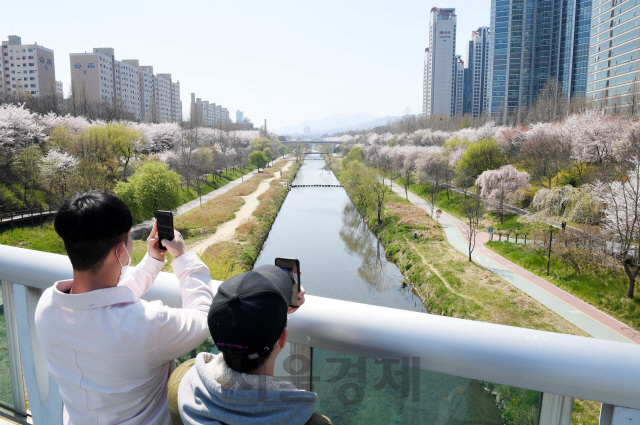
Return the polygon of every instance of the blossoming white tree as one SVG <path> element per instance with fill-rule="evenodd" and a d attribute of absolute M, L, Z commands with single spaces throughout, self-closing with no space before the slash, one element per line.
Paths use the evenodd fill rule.
<path fill-rule="evenodd" d="M 481 191 L 480 194 L 492 203 L 500 213 L 501 222 L 503 221 L 504 211 L 504 201 L 510 199 L 519 191 L 528 189 L 530 185 L 530 177 L 528 172 L 520 172 L 511 165 L 505 165 L 499 169 L 485 171 L 476 179 L 476 184 Z"/>
<path fill-rule="evenodd" d="M 628 280 L 627 298 L 633 298 L 634 294 L 635 281 L 640 270 L 640 160 L 635 157 L 628 161 L 628 170 L 618 166 L 617 172 L 625 177 L 621 180 L 600 181 L 596 183 L 594 191 L 597 199 L 605 205 L 604 211 L 605 217 L 605 227 L 610 231 L 614 238 L 613 250 L 622 265 Z"/>
<path fill-rule="evenodd" d="M 42 158 L 41 163 L 40 174 L 43 181 L 48 187 L 50 194 L 56 193 L 63 199 L 68 193 L 70 179 L 74 168 L 77 164 L 77 160 L 69 154 L 52 149 Z"/>

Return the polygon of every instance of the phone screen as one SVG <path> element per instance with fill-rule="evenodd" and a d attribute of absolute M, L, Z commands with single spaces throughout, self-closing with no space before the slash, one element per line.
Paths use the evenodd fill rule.
<path fill-rule="evenodd" d="M 158 236 L 160 241 L 164 239 L 167 240 L 174 240 L 174 235 L 173 216 L 170 211 L 156 211 L 155 217 L 156 216 L 158 231 Z M 159 242 L 159 247 L 164 250 L 167 248 L 163 246 L 161 242 Z"/>
<path fill-rule="evenodd" d="M 300 267 L 298 259 L 280 258 L 276 258 L 275 265 L 283 270 L 288 274 L 293 286 L 292 297 L 289 304 L 292 307 L 298 307 L 298 294 L 300 290 Z"/>

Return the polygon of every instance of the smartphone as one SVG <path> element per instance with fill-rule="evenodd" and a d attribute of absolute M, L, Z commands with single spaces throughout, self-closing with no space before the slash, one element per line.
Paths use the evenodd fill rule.
<path fill-rule="evenodd" d="M 300 264 L 298 259 L 284 258 L 279 257 L 275 259 L 275 265 L 285 271 L 289 276 L 291 280 L 293 286 L 292 297 L 289 304 L 290 307 L 298 308 L 298 295 L 300 291 Z"/>
<path fill-rule="evenodd" d="M 157 221 L 158 234 L 159 242 L 159 248 L 166 251 L 166 247 L 162 246 L 161 240 L 174 240 L 174 232 L 173 215 L 171 211 L 163 211 L 159 210 L 155 212 L 155 217 Z"/>

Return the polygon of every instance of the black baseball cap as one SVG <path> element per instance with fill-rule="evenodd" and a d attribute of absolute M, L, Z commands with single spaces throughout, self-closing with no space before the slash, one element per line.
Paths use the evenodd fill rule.
<path fill-rule="evenodd" d="M 280 336 L 287 322 L 288 301 L 292 298 L 293 284 L 286 272 L 273 265 L 261 265 L 252 270 L 230 278 L 222 283 L 213 299 L 208 315 L 208 324 L 211 335 L 219 351 L 228 351 L 247 356 L 250 360 L 267 355 Z"/>

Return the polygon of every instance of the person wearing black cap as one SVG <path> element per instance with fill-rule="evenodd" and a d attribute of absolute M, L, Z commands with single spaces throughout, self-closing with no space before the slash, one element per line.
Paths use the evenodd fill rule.
<path fill-rule="evenodd" d="M 240 425 L 263 424 L 332 424 L 328 419 L 313 412 L 316 393 L 296 389 L 290 382 L 273 378 L 276 358 L 286 343 L 288 332 L 286 327 L 293 286 L 288 274 L 276 266 L 262 265 L 251 271 L 232 277 L 221 284 L 212 302 L 208 316 L 208 325 L 212 338 L 221 354 L 199 353 L 193 365 L 181 378 L 172 376 L 169 382 L 169 405 L 173 406 L 171 395 L 178 384 L 177 405 L 182 423 L 190 425 L 211 424 L 235 424 Z M 300 291 L 298 307 L 304 302 L 304 291 Z"/>

